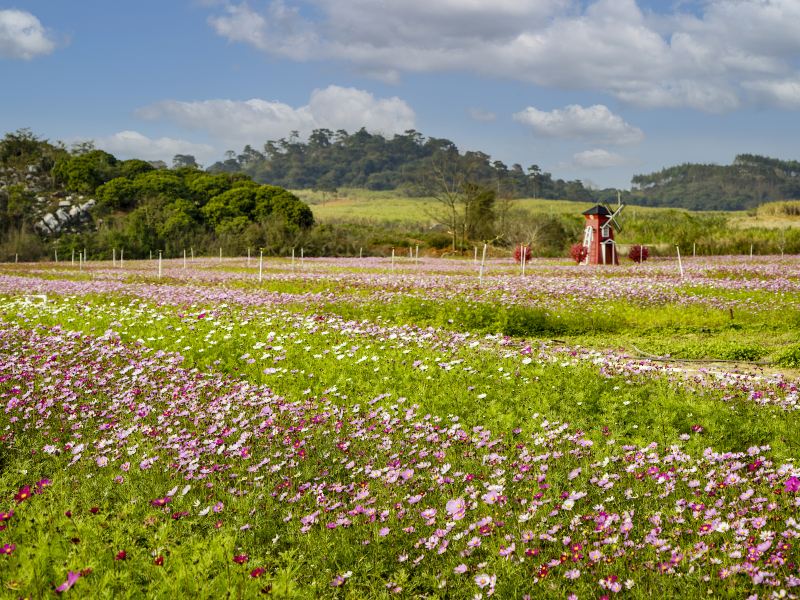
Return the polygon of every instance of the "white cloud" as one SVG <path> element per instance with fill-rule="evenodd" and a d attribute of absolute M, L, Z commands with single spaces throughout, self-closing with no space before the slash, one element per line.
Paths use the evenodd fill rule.
<path fill-rule="evenodd" d="M 0 57 L 30 60 L 36 56 L 50 54 L 55 48 L 55 44 L 49 37 L 47 32 L 37 17 L 28 12 L 12 9 L 0 10 Z"/>
<path fill-rule="evenodd" d="M 415 114 L 406 102 L 396 97 L 378 99 L 365 90 L 332 86 L 312 92 L 308 104 L 296 108 L 282 102 L 253 99 L 242 101 L 220 99 L 190 102 L 171 100 L 164 101 L 138 109 L 137 115 L 148 120 L 167 119 L 189 128 L 205 131 L 215 138 L 233 146 L 251 144 L 260 147 L 266 140 L 288 136 L 293 131 L 298 131 L 301 136 L 307 136 L 315 128 L 344 129 L 352 132 L 364 127 L 369 131 L 387 134 L 401 133 L 414 127 Z"/>
<path fill-rule="evenodd" d="M 793 0 L 703 0 L 699 14 L 675 10 L 667 15 L 643 11 L 635 0 L 485 0 L 306 0 L 303 4 L 315 18 L 307 18 L 299 8 L 301 0 L 275 0 L 259 11 L 252 2 L 232 1 L 208 20 L 217 33 L 231 41 L 250 44 L 269 54 L 300 60 L 337 60 L 351 64 L 355 70 L 392 82 L 403 73 L 461 70 L 531 82 L 542 86 L 595 91 L 610 94 L 628 103 L 649 107 L 688 107 L 715 112 L 735 109 L 749 98 L 748 86 L 757 81 L 769 86 L 798 77 L 800 2 Z"/>
<path fill-rule="evenodd" d="M 573 155 L 573 163 L 576 167 L 588 169 L 598 169 L 622 166 L 629 164 L 628 159 L 616 153 L 610 152 L 604 149 L 597 148 L 580 152 Z"/>
<path fill-rule="evenodd" d="M 471 118 L 476 121 L 487 122 L 491 122 L 496 120 L 496 114 L 490 111 L 485 110 L 480 108 L 473 108 L 468 109 L 468 113 Z"/>
<path fill-rule="evenodd" d="M 150 138 L 136 131 L 125 130 L 106 137 L 94 140 L 96 147 L 103 149 L 121 158 L 137 158 L 145 160 L 164 160 L 168 165 L 176 154 L 192 154 L 202 163 L 206 163 L 213 158 L 215 154 L 214 150 L 210 145 L 193 143 L 188 141 L 166 137 Z"/>
<path fill-rule="evenodd" d="M 529 126 L 538 134 L 550 137 L 561 138 L 591 140 L 601 143 L 622 144 L 637 143 L 645 139 L 642 130 L 627 123 L 620 116 L 613 113 L 605 106 L 600 104 L 587 107 L 572 105 L 546 112 L 530 107 L 513 115 L 514 119 Z"/>
<path fill-rule="evenodd" d="M 774 80 L 747 82 L 744 86 L 753 92 L 754 96 L 762 102 L 779 106 L 788 109 L 800 110 L 800 76 L 782 80 Z"/>

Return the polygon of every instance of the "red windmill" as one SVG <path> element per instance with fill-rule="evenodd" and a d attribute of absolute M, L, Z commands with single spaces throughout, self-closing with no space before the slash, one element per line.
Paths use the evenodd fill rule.
<path fill-rule="evenodd" d="M 614 231 L 621 232 L 621 227 L 616 219 L 624 207 L 618 196 L 618 208 L 612 213 L 608 207 L 599 204 L 582 213 L 586 219 L 583 246 L 588 250 L 583 264 L 619 265 L 618 255 L 614 238 Z"/>

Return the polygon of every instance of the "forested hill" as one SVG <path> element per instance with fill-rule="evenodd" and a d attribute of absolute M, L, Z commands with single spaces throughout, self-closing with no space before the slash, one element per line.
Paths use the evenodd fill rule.
<path fill-rule="evenodd" d="M 555 179 L 534 164 L 524 168 L 519 164 L 507 165 L 482 152 L 461 152 L 451 140 L 440 138 L 427 138 L 413 129 L 389 138 L 368 132 L 363 128 L 351 134 L 343 130 L 316 129 L 305 142 L 294 136 L 266 142 L 262 152 L 247 145 L 239 155 L 232 151 L 226 152 L 226 159 L 211 165 L 210 172 L 245 173 L 256 181 L 293 189 L 314 189 L 331 191 L 343 187 L 365 188 L 372 190 L 399 190 L 410 195 L 431 194 L 431 175 L 443 167 L 450 172 L 458 170 L 471 182 L 491 188 L 500 194 L 515 197 L 534 197 L 590 201 L 594 194 L 580 182 Z"/>
<path fill-rule="evenodd" d="M 693 210 L 739 210 L 752 208 L 769 201 L 800 198 L 800 161 L 787 161 L 749 154 L 737 155 L 733 164 L 725 166 L 705 164 L 684 164 L 664 169 L 656 173 L 633 176 L 632 181 L 633 187 L 629 201 L 638 205 L 682 207 Z"/>

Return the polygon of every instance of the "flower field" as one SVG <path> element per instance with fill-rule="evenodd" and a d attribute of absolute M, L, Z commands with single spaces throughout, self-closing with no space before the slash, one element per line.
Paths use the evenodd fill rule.
<path fill-rule="evenodd" d="M 800 258 L 720 258 L 686 259 L 683 277 L 672 260 L 594 269 L 534 259 L 523 276 L 510 260 L 491 260 L 482 272 L 470 260 L 414 259 L 269 259 L 262 270 L 245 259 L 166 261 L 160 276 L 155 262 L 0 265 L 0 597 L 160 597 L 505 598 L 796 597 L 800 595 L 800 408 L 797 369 L 800 365 Z"/>

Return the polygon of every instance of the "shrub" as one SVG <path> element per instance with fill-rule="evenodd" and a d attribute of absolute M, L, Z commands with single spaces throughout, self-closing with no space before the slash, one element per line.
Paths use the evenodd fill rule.
<path fill-rule="evenodd" d="M 524 250 L 524 257 L 526 262 L 530 262 L 532 255 L 531 250 L 529 246 L 517 245 L 514 251 L 514 258 L 515 262 L 520 263 L 523 257 L 523 248 Z"/>
<path fill-rule="evenodd" d="M 633 261 L 638 263 L 643 262 L 647 260 L 649 256 L 649 250 L 647 246 L 636 244 L 632 245 L 628 253 L 628 258 Z"/>
<path fill-rule="evenodd" d="M 588 249 L 580 243 L 574 243 L 570 248 L 570 256 L 575 260 L 576 264 L 579 264 L 585 260 L 588 254 Z"/>

